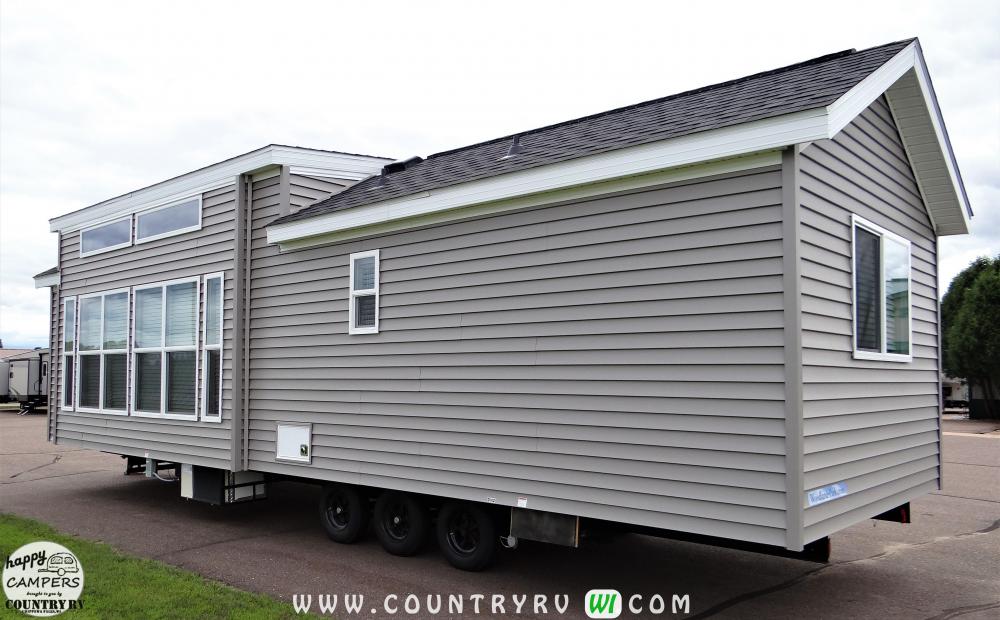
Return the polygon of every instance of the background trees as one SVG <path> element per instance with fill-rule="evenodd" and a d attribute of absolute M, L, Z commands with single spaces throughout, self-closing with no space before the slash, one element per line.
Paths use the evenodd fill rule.
<path fill-rule="evenodd" d="M 992 258 L 984 257 L 977 259 L 953 280 L 941 303 L 942 325 L 943 370 L 950 376 L 965 378 L 974 392 L 970 397 L 975 401 L 972 413 L 978 417 L 1000 418 L 1000 317 L 1000 255 Z"/>

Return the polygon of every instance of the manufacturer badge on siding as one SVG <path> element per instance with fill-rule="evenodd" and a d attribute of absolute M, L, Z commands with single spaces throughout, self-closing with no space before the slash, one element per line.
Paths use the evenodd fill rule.
<path fill-rule="evenodd" d="M 807 494 L 808 503 L 810 507 L 830 501 L 841 497 L 847 494 L 848 490 L 846 482 L 840 482 L 810 491 Z"/>

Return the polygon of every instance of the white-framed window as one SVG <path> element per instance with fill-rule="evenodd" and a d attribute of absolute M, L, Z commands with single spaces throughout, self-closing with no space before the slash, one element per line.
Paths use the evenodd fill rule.
<path fill-rule="evenodd" d="M 908 240 L 852 214 L 852 287 L 854 358 L 861 359 L 908 362 L 912 360 L 911 264 L 911 245 Z"/>
<path fill-rule="evenodd" d="M 134 415 L 192 420 L 197 419 L 198 308 L 200 278 L 196 277 L 134 287 L 132 375 L 133 392 L 132 405 Z"/>
<path fill-rule="evenodd" d="M 198 195 L 181 201 L 153 208 L 136 214 L 136 244 L 194 231 L 201 230 L 202 212 L 202 196 Z"/>
<path fill-rule="evenodd" d="M 349 264 L 349 334 L 371 334 L 378 333 L 379 315 L 379 249 L 351 254 Z"/>
<path fill-rule="evenodd" d="M 128 215 L 124 218 L 82 229 L 80 233 L 80 257 L 90 256 L 132 245 L 132 216 Z"/>
<path fill-rule="evenodd" d="M 76 297 L 63 299 L 63 322 L 62 349 L 61 353 L 63 357 L 61 395 L 61 405 L 64 410 L 72 410 L 74 398 L 75 361 L 76 345 Z"/>
<path fill-rule="evenodd" d="M 76 382 L 76 403 L 78 411 L 127 415 L 127 366 L 129 289 L 79 295 L 79 330 L 77 338 Z"/>
<path fill-rule="evenodd" d="M 204 281 L 202 351 L 202 420 L 219 422 L 222 418 L 222 352 L 223 328 L 224 273 L 206 275 Z"/>

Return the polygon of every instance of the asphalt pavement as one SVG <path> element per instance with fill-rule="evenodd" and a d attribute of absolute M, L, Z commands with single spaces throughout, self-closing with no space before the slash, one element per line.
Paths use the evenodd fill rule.
<path fill-rule="evenodd" d="M 217 508 L 181 499 L 177 484 L 124 475 L 124 461 L 118 456 L 46 443 L 43 415 L 17 416 L 16 412 L 0 410 L 0 511 L 37 519 L 67 533 L 108 543 L 126 553 L 153 558 L 238 587 L 291 601 L 294 594 L 339 595 L 336 617 L 429 617 L 426 596 L 442 595 L 445 608 L 435 617 L 447 617 L 448 595 L 464 595 L 465 616 L 471 616 L 475 600 L 482 600 L 479 617 L 489 617 L 494 594 L 502 596 L 506 617 L 583 617 L 583 593 L 593 588 L 615 588 L 626 598 L 641 593 L 642 617 L 785 618 L 918 618 L 949 619 L 1000 618 L 1000 423 L 966 421 L 947 415 L 944 430 L 944 490 L 924 496 L 912 504 L 913 524 L 906 525 L 877 521 L 865 521 L 834 535 L 831 563 L 823 564 L 631 534 L 595 541 L 577 550 L 527 542 L 514 551 L 504 551 L 497 566 L 485 573 L 465 573 L 449 567 L 433 547 L 410 559 L 386 555 L 371 536 L 355 546 L 336 545 L 327 539 L 317 517 L 318 487 L 292 483 L 274 484 L 266 501 Z M 351 616 L 342 608 L 344 595 L 364 595 L 363 613 Z M 671 614 L 672 596 L 689 596 L 690 614 Z M 411 593 L 422 607 L 420 614 L 407 616 L 402 606 Z M 569 610 L 557 616 L 554 595 L 568 594 Z M 535 612 L 536 595 L 544 595 L 547 615 Z M 516 595 L 529 596 L 520 613 L 515 613 Z M 664 598 L 665 610 L 657 615 L 657 595 Z M 640 617 L 627 611 L 621 617 Z"/>

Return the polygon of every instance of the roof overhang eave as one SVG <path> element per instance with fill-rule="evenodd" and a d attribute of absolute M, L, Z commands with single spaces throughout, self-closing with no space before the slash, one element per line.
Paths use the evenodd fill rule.
<path fill-rule="evenodd" d="M 267 226 L 267 240 L 286 249 L 328 243 L 333 233 L 339 240 L 370 234 L 374 227 L 383 227 L 389 222 L 405 220 L 418 221 L 423 216 L 618 179 L 744 156 L 834 137 L 872 103 L 911 74 L 917 80 L 928 126 L 933 129 L 937 163 L 948 171 L 946 176 L 935 172 L 925 158 L 917 157 L 915 144 L 907 144 L 907 125 L 917 122 L 911 117 L 897 117 L 903 140 L 938 236 L 968 233 L 971 209 L 918 42 L 914 41 L 829 106 L 736 125 L 541 166 L 306 218 Z"/>

